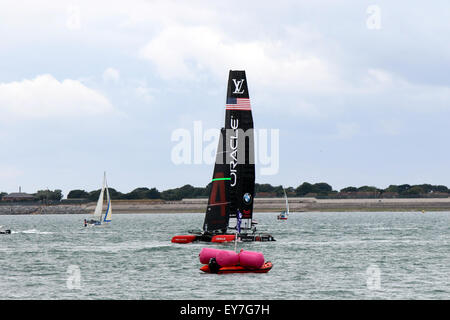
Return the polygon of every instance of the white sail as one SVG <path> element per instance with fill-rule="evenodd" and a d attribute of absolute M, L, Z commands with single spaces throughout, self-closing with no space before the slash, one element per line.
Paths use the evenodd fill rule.
<path fill-rule="evenodd" d="M 105 174 L 102 187 L 97 203 L 93 216 L 96 220 L 100 221 L 101 219 L 103 207 L 104 192 L 105 188 L 106 176 Z"/>
<path fill-rule="evenodd" d="M 289 207 L 287 195 L 285 189 L 283 188 L 285 198 L 286 204 L 286 214 L 289 215 Z"/>
<path fill-rule="evenodd" d="M 109 222 L 111 221 L 112 213 L 112 209 L 110 196 L 109 191 L 107 184 L 108 183 L 105 183 L 106 185 L 107 204 L 107 207 L 103 221 L 105 222 Z M 105 180 L 106 182 L 106 177 Z"/>
<path fill-rule="evenodd" d="M 102 188 L 95 210 L 93 215 L 94 219 L 98 220 L 102 219 L 101 218 L 103 207 L 103 201 L 104 193 L 104 189 Z"/>

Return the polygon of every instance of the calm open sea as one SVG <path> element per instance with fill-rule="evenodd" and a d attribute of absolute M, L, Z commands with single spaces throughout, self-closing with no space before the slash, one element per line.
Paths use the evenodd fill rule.
<path fill-rule="evenodd" d="M 219 275 L 201 273 L 198 254 L 203 247 L 208 246 L 233 250 L 235 245 L 204 244 L 173 244 L 169 241 L 174 234 L 185 234 L 187 230 L 201 227 L 204 214 L 115 214 L 111 224 L 104 227 L 83 228 L 82 222 L 86 215 L 0 216 L 0 224 L 13 230 L 12 235 L 0 235 L 0 298 L 5 299 L 274 299 L 450 299 L 450 212 L 353 212 L 315 213 L 292 213 L 287 221 L 278 221 L 275 213 L 260 213 L 255 215 L 260 230 L 270 231 L 277 242 L 238 243 L 238 248 L 260 251 L 275 265 L 268 274 L 241 274 Z"/>

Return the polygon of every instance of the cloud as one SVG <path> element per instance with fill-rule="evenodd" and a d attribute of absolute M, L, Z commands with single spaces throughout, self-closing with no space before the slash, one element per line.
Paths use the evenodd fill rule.
<path fill-rule="evenodd" d="M 286 114 L 317 117 L 334 114 L 353 108 L 383 109 L 387 110 L 404 109 L 423 112 L 434 112 L 447 107 L 450 100 L 450 91 L 448 87 L 431 85 L 417 84 L 405 77 L 388 69 L 366 66 L 360 69 L 355 67 L 354 72 L 348 73 L 354 67 L 341 63 L 326 52 L 333 46 L 327 47 L 327 41 L 319 32 L 302 25 L 294 27 L 282 27 L 276 35 L 258 36 L 248 39 L 218 25 L 194 25 L 174 23 L 161 27 L 156 35 L 139 50 L 139 57 L 150 62 L 156 69 L 160 77 L 166 80 L 169 85 L 178 81 L 197 82 L 212 78 L 223 82 L 229 69 L 246 69 L 249 83 L 258 88 L 260 94 L 276 97 L 277 101 L 271 102 L 279 105 Z M 346 129 L 338 136 L 349 136 L 350 131 L 343 133 Z M 355 98 L 360 100 L 355 103 Z"/>
<path fill-rule="evenodd" d="M 419 112 L 439 112 L 443 110 L 449 110 L 450 92 L 450 87 L 441 85 L 431 85 L 412 82 L 392 72 L 381 69 L 368 69 L 366 74 L 363 78 L 360 86 L 352 87 L 353 93 L 367 96 L 367 100 L 376 101 L 377 108 L 398 109 Z"/>
<path fill-rule="evenodd" d="M 105 82 L 111 82 L 118 83 L 118 82 L 120 78 L 120 74 L 118 70 L 114 68 L 110 67 L 103 72 L 103 73 L 102 77 Z"/>
<path fill-rule="evenodd" d="M 229 69 L 245 69 L 253 82 L 274 88 L 291 89 L 317 90 L 334 89 L 336 85 L 336 80 L 331 66 L 317 55 L 290 46 L 293 37 L 297 37 L 298 33 L 287 30 L 284 40 L 260 39 L 254 39 L 249 41 L 239 40 L 211 27 L 171 25 L 165 28 L 140 50 L 139 57 L 151 61 L 155 66 L 161 77 L 168 80 L 175 79 L 195 80 L 208 72 L 221 79 L 225 78 Z"/>
<path fill-rule="evenodd" d="M 91 116 L 110 112 L 114 109 L 108 99 L 100 93 L 92 89 L 87 87 L 79 81 L 75 80 L 67 79 L 59 81 L 49 74 L 44 74 L 38 76 L 31 80 L 25 79 L 19 82 L 0 83 L 0 112 L 13 116 L 27 118 L 39 118 L 73 116 Z"/>
<path fill-rule="evenodd" d="M 154 98 L 152 94 L 152 90 L 146 86 L 144 85 L 139 85 L 139 86 L 135 88 L 135 93 L 138 98 L 142 99 L 145 103 L 149 103 L 153 102 Z"/>

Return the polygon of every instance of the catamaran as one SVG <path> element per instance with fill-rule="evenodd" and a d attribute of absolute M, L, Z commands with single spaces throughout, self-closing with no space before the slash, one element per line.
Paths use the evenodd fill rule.
<path fill-rule="evenodd" d="M 189 231 L 190 235 L 176 236 L 172 238 L 172 242 L 179 243 L 187 243 L 195 241 L 218 242 L 230 242 L 235 240 L 235 231 L 237 227 L 237 213 L 242 212 L 242 229 L 238 236 L 240 241 L 272 241 L 276 240 L 268 233 L 260 233 L 256 231 L 256 224 L 253 220 L 253 202 L 255 190 L 255 169 L 253 119 L 245 71 L 236 71 L 230 70 L 229 74 L 226 103 L 225 122 L 225 127 L 221 129 L 212 180 L 212 184 L 202 230 L 196 231 Z"/>
<path fill-rule="evenodd" d="M 277 217 L 278 220 L 286 220 L 288 219 L 289 211 L 289 205 L 287 195 L 285 190 L 283 187 L 284 194 L 286 205 L 286 210 L 281 212 Z"/>
<path fill-rule="evenodd" d="M 106 171 L 104 174 L 103 184 L 92 219 L 88 220 L 85 219 L 84 223 L 85 227 L 88 225 L 94 226 L 95 225 L 99 225 L 110 222 L 112 217 L 112 212 L 111 201 L 108 188 L 106 177 Z M 105 212 L 103 215 L 103 211 L 104 195 L 106 189 L 107 203 L 107 207 Z"/>

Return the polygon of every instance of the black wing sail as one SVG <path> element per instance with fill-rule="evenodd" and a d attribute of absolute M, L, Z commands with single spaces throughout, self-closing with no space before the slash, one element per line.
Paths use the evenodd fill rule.
<path fill-rule="evenodd" d="M 229 74 L 227 94 L 225 124 L 226 134 L 225 138 L 226 152 L 226 162 L 229 168 L 229 200 L 231 203 L 229 206 L 229 216 L 232 218 L 236 217 L 237 209 L 242 213 L 242 228 L 246 229 L 251 228 L 251 222 L 253 214 L 253 202 L 255 186 L 255 169 L 253 120 L 245 71 L 236 71 L 230 70 Z"/>
<path fill-rule="evenodd" d="M 216 155 L 216 161 L 214 169 L 207 209 L 203 226 L 203 230 L 209 232 L 219 231 L 226 232 L 229 221 L 229 207 L 230 203 L 229 198 L 229 183 L 230 185 L 229 168 L 225 161 L 225 147 L 223 142 L 224 140 L 225 130 L 223 127 L 220 134 L 218 149 Z"/>

